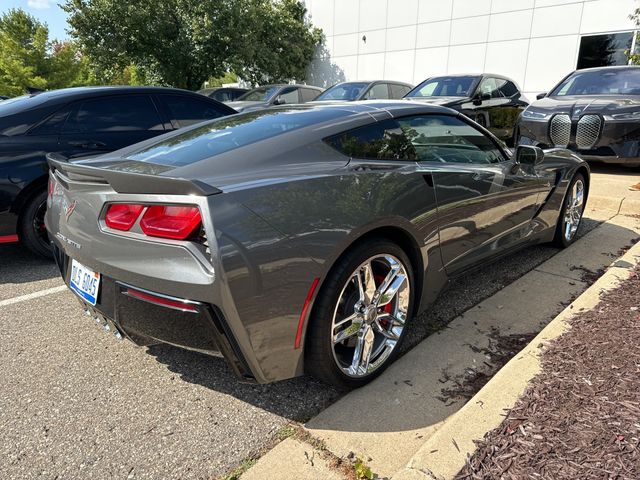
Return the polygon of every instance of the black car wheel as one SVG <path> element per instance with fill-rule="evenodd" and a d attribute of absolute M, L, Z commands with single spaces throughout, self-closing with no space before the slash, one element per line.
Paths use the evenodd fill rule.
<path fill-rule="evenodd" d="M 19 238 L 23 245 L 32 252 L 44 257 L 51 258 L 52 253 L 48 236 L 45 226 L 44 221 L 47 205 L 47 192 L 43 191 L 30 198 L 27 202 L 22 213 L 19 226 Z"/>
<path fill-rule="evenodd" d="M 310 322 L 307 338 L 305 363 L 309 373 L 341 389 L 352 389 L 366 384 L 382 372 L 396 357 L 411 315 L 415 293 L 412 268 L 409 259 L 402 249 L 388 240 L 376 239 L 359 245 L 347 253 L 335 266 L 327 278 L 318 296 Z"/>
<path fill-rule="evenodd" d="M 586 203 L 586 184 L 583 174 L 577 173 L 573 178 L 568 187 L 563 206 L 559 217 L 553 244 L 561 248 L 569 247 L 576 239 L 578 230 L 581 224 L 583 214 Z"/>

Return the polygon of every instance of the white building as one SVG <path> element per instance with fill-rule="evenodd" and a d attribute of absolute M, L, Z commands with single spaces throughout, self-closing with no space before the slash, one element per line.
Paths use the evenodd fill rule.
<path fill-rule="evenodd" d="M 326 40 L 309 70 L 308 83 L 326 87 L 338 81 L 378 79 L 400 80 L 415 84 L 430 76 L 445 74 L 489 72 L 509 76 L 517 82 L 530 101 L 537 93 L 549 90 L 564 76 L 579 67 L 626 63 L 625 50 L 631 48 L 635 25 L 629 16 L 639 4 L 634 0 L 305 0 L 311 22 L 323 29 Z"/>

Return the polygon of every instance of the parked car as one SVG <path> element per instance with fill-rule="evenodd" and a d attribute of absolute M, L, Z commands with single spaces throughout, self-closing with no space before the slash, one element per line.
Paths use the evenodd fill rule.
<path fill-rule="evenodd" d="M 249 90 L 245 88 L 235 87 L 217 87 L 215 88 L 208 88 L 197 91 L 199 93 L 215 100 L 222 102 L 228 102 L 237 100 L 241 96 Z"/>
<path fill-rule="evenodd" d="M 592 68 L 575 71 L 569 74 L 547 94 L 538 94 L 538 100 L 534 102 L 523 112 L 518 124 L 519 143 L 544 147 L 559 147 L 568 148 L 578 153 L 586 160 L 609 163 L 617 163 L 640 167 L 640 139 L 637 134 L 640 129 L 640 67 L 633 66 Z"/>
<path fill-rule="evenodd" d="M 377 376 L 395 357 L 413 318 L 428 307 L 448 281 L 519 247 L 547 241 L 565 248 L 575 240 L 589 188 L 589 167 L 576 154 L 560 149 L 545 153 L 537 147 L 521 146 L 513 153 L 485 129 L 451 109 L 405 101 L 367 102 L 278 107 L 245 113 L 195 126 L 91 160 L 70 161 L 50 155 L 51 185 L 46 223 L 64 281 L 76 292 L 88 314 L 107 329 L 138 344 L 167 343 L 211 354 L 221 351 L 242 379 L 265 383 L 307 373 L 340 387 L 357 387 Z"/>
<path fill-rule="evenodd" d="M 305 85 L 293 85 L 284 84 L 280 85 L 268 85 L 259 87 L 252 90 L 239 97 L 237 101 L 229 102 L 225 102 L 230 106 L 239 112 L 260 109 L 278 105 L 305 103 L 314 100 L 324 90 L 318 87 Z"/>
<path fill-rule="evenodd" d="M 380 99 L 402 99 L 413 87 L 413 85 L 400 82 L 380 80 L 375 81 L 345 82 L 338 83 L 332 86 L 320 94 L 314 101 L 350 101 Z"/>
<path fill-rule="evenodd" d="M 43 221 L 46 204 L 48 169 L 45 156 L 47 152 L 57 152 L 69 157 L 105 153 L 197 122 L 235 113 L 230 107 L 192 92 L 177 89 L 142 87 L 94 87 L 57 90 L 9 99 L 0 103 L 0 241 L 18 240 L 35 253 L 51 256 L 50 247 Z"/>
<path fill-rule="evenodd" d="M 476 75 L 472 74 L 461 74 L 435 77 L 428 78 L 407 94 L 405 98 L 448 107 L 461 112 L 487 129 L 510 146 L 514 144 L 515 125 L 520 114 L 528 106 L 528 101 L 521 93 L 515 81 L 501 75 L 487 74 Z"/>

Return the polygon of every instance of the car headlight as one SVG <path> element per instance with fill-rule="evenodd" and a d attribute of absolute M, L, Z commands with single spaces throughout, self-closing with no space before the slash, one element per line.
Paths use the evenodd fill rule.
<path fill-rule="evenodd" d="M 633 112 L 628 112 L 610 115 L 610 117 L 614 120 L 640 120 L 640 111 L 635 111 Z"/>
<path fill-rule="evenodd" d="M 527 109 L 522 112 L 522 117 L 526 119 L 541 120 L 545 120 L 549 118 L 553 114 L 549 113 L 538 112 L 534 110 Z"/>

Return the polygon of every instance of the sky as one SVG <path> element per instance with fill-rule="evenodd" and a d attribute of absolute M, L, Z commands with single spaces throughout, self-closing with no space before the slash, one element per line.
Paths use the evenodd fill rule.
<path fill-rule="evenodd" d="M 66 14 L 58 5 L 58 3 L 63 3 L 63 0 L 0 0 L 0 14 L 4 13 L 10 9 L 15 8 L 21 8 L 41 21 L 49 26 L 49 36 L 50 40 L 56 39 L 60 40 L 68 38 L 68 34 L 64 31 L 67 27 L 66 18 Z"/>

